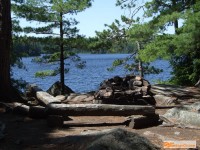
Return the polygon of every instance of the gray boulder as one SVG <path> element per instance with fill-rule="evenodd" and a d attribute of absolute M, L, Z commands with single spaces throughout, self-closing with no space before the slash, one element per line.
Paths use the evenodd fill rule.
<path fill-rule="evenodd" d="M 54 96 L 61 95 L 61 83 L 58 81 L 56 81 L 47 91 L 48 93 Z M 72 89 L 65 85 L 64 88 L 64 93 L 68 95 L 71 93 L 75 93 L 74 92 Z"/>
<path fill-rule="evenodd" d="M 159 148 L 154 145 L 147 139 L 146 138 L 139 135 L 137 133 L 129 132 L 125 130 L 118 128 L 116 129 L 115 129 L 103 134 L 100 136 L 88 146 L 87 150 L 158 150 Z"/>
<path fill-rule="evenodd" d="M 188 126 L 193 126 L 200 127 L 200 102 L 197 102 L 191 105 L 186 105 L 179 107 L 173 108 L 167 111 L 163 116 L 165 117 L 172 122 L 176 124 L 180 124 Z"/>

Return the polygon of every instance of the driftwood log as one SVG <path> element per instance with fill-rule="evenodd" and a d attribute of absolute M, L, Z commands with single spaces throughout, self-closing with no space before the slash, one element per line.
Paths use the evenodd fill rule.
<path fill-rule="evenodd" d="M 43 118 L 47 117 L 46 108 L 41 106 L 28 106 L 24 104 L 18 103 L 13 103 L 15 104 L 11 107 L 13 107 L 13 112 L 18 114 L 27 115 L 33 118 Z"/>
<path fill-rule="evenodd" d="M 49 104 L 47 107 L 47 113 L 50 115 L 56 115 L 79 116 L 121 116 L 140 115 L 154 115 L 155 113 L 155 108 L 151 106 L 131 105 L 117 105 L 99 104 Z"/>
<path fill-rule="evenodd" d="M 37 98 L 38 101 L 45 105 L 48 105 L 50 103 L 61 103 L 61 100 L 63 100 L 59 97 L 55 97 L 51 95 L 47 92 L 44 91 L 36 85 L 32 84 L 28 86 L 27 87 L 26 92 L 26 96 L 28 97 L 32 97 Z"/>
<path fill-rule="evenodd" d="M 53 96 L 46 92 L 42 91 L 38 91 L 37 93 L 36 91 L 36 96 L 39 101 L 46 105 L 50 104 L 51 103 L 61 103 L 61 101 L 57 98 Z"/>
<path fill-rule="evenodd" d="M 13 104 L 12 108 L 14 113 L 24 115 L 28 115 L 30 108 L 31 107 L 24 104 L 20 103 L 15 102 L 17 103 L 13 103 Z"/>

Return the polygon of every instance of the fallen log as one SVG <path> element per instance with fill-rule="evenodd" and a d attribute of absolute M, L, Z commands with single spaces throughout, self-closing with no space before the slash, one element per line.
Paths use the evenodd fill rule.
<path fill-rule="evenodd" d="M 52 103 L 47 106 L 47 113 L 50 115 L 58 115 L 77 116 L 121 116 L 140 115 L 154 115 L 155 113 L 155 108 L 151 106 L 132 105 L 117 105 L 99 104 L 54 104 Z"/>
<path fill-rule="evenodd" d="M 15 104 L 14 102 L 12 108 L 13 106 L 13 113 L 23 115 L 28 115 L 30 108 L 30 106 L 24 105 L 25 104 L 15 102 Z"/>
<path fill-rule="evenodd" d="M 43 118 L 47 117 L 46 108 L 41 106 L 28 106 L 24 104 L 20 103 L 14 103 L 13 108 L 13 113 L 24 115 L 31 116 L 29 117 L 36 118 Z"/>
<path fill-rule="evenodd" d="M 37 93 L 36 91 L 36 96 L 39 101 L 46 105 L 50 104 L 51 103 L 61 103 L 61 101 L 55 97 L 46 92 L 42 91 L 38 91 Z"/>

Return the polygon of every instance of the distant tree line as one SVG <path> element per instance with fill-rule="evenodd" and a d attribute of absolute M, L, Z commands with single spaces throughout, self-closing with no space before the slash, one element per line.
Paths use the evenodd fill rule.
<path fill-rule="evenodd" d="M 25 36 L 21 36 L 17 35 L 19 36 L 13 36 L 13 52 L 18 54 L 21 57 L 35 56 L 39 56 L 42 54 L 51 54 L 59 51 L 58 47 L 56 45 L 57 42 L 58 44 L 59 38 L 52 37 L 40 38 L 42 37 Z M 82 36 L 68 39 L 64 39 L 64 43 L 67 43 L 71 50 L 72 51 L 76 53 L 88 53 L 92 54 L 113 53 L 131 53 L 132 51 L 131 42 L 130 45 L 124 45 L 126 46 L 122 49 L 118 47 L 120 45 L 116 45 L 111 49 L 107 46 L 100 42 L 100 40 L 96 37 L 83 37 Z"/>

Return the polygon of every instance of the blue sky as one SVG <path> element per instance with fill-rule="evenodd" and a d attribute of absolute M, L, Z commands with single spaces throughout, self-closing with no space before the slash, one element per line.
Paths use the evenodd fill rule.
<path fill-rule="evenodd" d="M 101 31 L 106 28 L 105 27 L 104 24 L 110 24 L 116 19 L 120 19 L 121 15 L 125 15 L 125 11 L 123 10 L 119 7 L 115 6 L 115 4 L 117 0 L 94 0 L 92 7 L 91 7 L 87 9 L 83 12 L 79 13 L 75 18 L 79 21 L 79 24 L 77 26 L 80 31 L 78 32 L 81 34 L 86 35 L 86 37 L 91 37 L 95 36 L 95 31 Z M 174 30 L 173 26 L 169 26 L 167 31 L 165 32 L 168 33 L 174 34 Z M 136 4 L 141 5 L 141 3 L 143 3 L 146 1 L 137 1 Z M 135 16 L 140 16 L 142 15 L 142 11 L 141 11 Z"/>
<path fill-rule="evenodd" d="M 79 23 L 77 26 L 77 27 L 79 30 L 79 34 L 85 35 L 87 37 L 91 37 L 95 36 L 95 31 L 101 31 L 107 27 L 103 26 L 106 24 L 110 24 L 116 19 L 120 19 L 121 15 L 123 15 L 126 13 L 121 8 L 116 6 L 116 0 L 94 0 L 91 7 L 82 12 L 78 13 L 75 17 L 74 14 L 72 17 L 76 18 L 77 21 L 79 21 Z M 21 24 L 23 26 L 29 26 L 34 24 L 34 22 L 26 22 L 25 19 L 22 19 Z M 169 32 L 173 33 L 173 30 L 169 27 L 168 33 Z M 41 24 L 36 24 L 37 26 L 41 26 Z M 144 1 L 140 1 L 136 3 L 140 3 Z M 138 13 L 139 17 L 141 15 L 141 11 L 139 15 Z M 33 35 L 35 34 L 30 34 Z"/>
<path fill-rule="evenodd" d="M 92 7 L 91 7 L 87 9 L 83 12 L 79 13 L 75 18 L 80 22 L 77 26 L 80 30 L 80 32 L 79 33 L 88 36 L 86 37 L 92 36 L 90 37 L 95 36 L 95 31 L 101 31 L 106 28 L 105 27 L 104 24 L 110 24 L 116 19 L 120 19 L 120 16 L 124 14 L 124 11 L 119 8 L 121 7 L 117 7 L 115 6 L 116 0 L 94 0 L 93 4 L 92 2 Z"/>
<path fill-rule="evenodd" d="M 116 19 L 120 19 L 121 15 L 125 14 L 124 13 L 124 9 L 123 11 L 120 7 L 117 7 L 115 6 L 116 0 L 94 0 L 91 7 L 86 9 L 85 11 L 81 12 L 76 15 L 71 16 L 71 17 L 76 19 L 79 23 L 77 26 L 77 27 L 79 30 L 79 34 L 84 35 L 87 37 L 94 37 L 95 35 L 95 31 L 101 31 L 106 28 L 105 27 L 104 24 L 110 24 Z M 43 26 L 43 24 L 37 23 L 33 21 L 32 22 L 28 22 L 24 19 L 21 19 L 21 21 L 20 25 L 24 26 L 22 27 L 29 26 Z M 31 36 L 36 34 L 30 34 Z M 35 36 L 39 36 L 41 35 L 37 35 Z"/>

